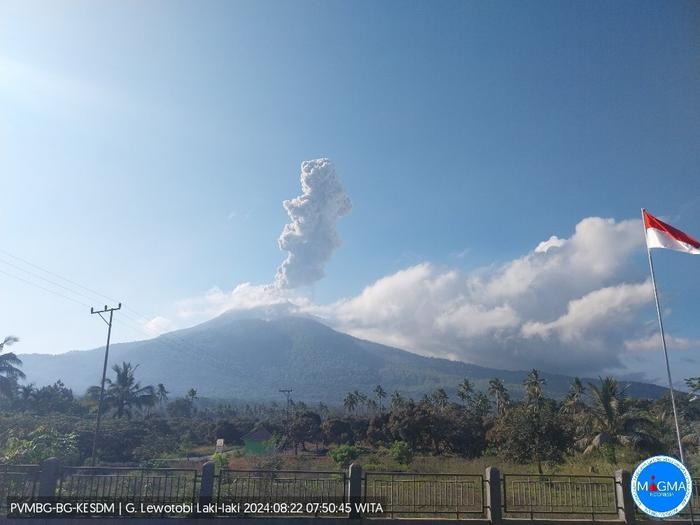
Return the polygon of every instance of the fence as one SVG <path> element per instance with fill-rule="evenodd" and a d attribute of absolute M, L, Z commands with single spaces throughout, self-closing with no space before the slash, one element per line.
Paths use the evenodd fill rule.
<path fill-rule="evenodd" d="M 25 498 L 30 498 L 35 494 L 40 470 L 38 465 L 0 465 L 0 509 L 4 509 L 8 497 Z"/>
<path fill-rule="evenodd" d="M 364 481 L 364 501 L 369 502 L 377 502 L 383 505 L 384 514 L 392 517 L 429 517 L 433 516 L 462 518 L 468 515 L 483 516 L 485 512 L 483 487 L 484 483 L 483 476 L 477 475 L 443 474 L 419 474 L 388 472 L 367 472 Z"/>
<path fill-rule="evenodd" d="M 217 477 L 216 496 L 217 503 L 223 501 L 240 502 L 302 504 L 309 503 L 328 503 L 341 504 L 347 500 L 347 477 L 344 472 L 328 471 L 313 471 L 291 470 L 286 471 L 266 470 L 236 470 L 222 469 Z M 298 514 L 304 515 L 309 514 L 304 506 Z M 310 514 L 323 514 L 323 512 L 310 512 Z"/>
<path fill-rule="evenodd" d="M 503 509 L 505 514 L 515 514 L 527 516 L 531 519 L 541 515 L 556 515 L 560 517 L 570 517 L 578 515 L 590 516 L 594 521 L 597 517 L 616 516 L 618 511 L 615 482 L 614 476 L 532 475 L 506 474 L 503 477 Z"/>
<path fill-rule="evenodd" d="M 56 493 L 57 497 L 79 497 L 86 501 L 109 498 L 118 499 L 148 499 L 173 502 L 194 502 L 198 496 L 200 478 L 196 469 L 152 468 L 154 469 L 140 468 L 64 467 L 61 472 Z"/>
<path fill-rule="evenodd" d="M 496 468 L 488 467 L 483 475 L 441 474 L 418 474 L 395 472 L 363 472 L 359 465 L 352 465 L 347 472 L 221 470 L 217 476 L 213 463 L 204 464 L 203 470 L 162 468 L 61 467 L 56 459 L 48 459 L 40 465 L 0 465 L 0 506 L 4 506 L 7 497 L 29 498 L 54 496 L 79 499 L 87 501 L 111 498 L 120 499 L 147 499 L 164 502 L 233 501 L 257 503 L 315 503 L 344 504 L 342 513 L 303 509 L 298 515 L 315 515 L 332 514 L 337 518 L 383 517 L 392 519 L 411 518 L 448 518 L 464 520 L 474 519 L 483 523 L 502 524 L 504 519 L 535 521 L 565 519 L 569 520 L 634 523 L 645 518 L 637 513 L 630 493 L 631 475 L 624 471 L 617 471 L 615 476 L 588 476 L 500 474 Z M 694 480 L 693 504 L 696 516 L 700 516 L 700 496 L 698 492 L 698 480 Z M 373 503 L 382 505 L 382 514 L 377 516 L 366 508 Z M 676 517 L 676 523 L 688 522 L 688 510 Z M 264 512 L 269 518 L 276 512 Z"/>

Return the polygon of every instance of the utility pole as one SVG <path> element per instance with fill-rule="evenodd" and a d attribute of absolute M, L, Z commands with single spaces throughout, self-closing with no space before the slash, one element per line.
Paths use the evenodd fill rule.
<path fill-rule="evenodd" d="M 97 442 L 101 419 L 104 396 L 104 390 L 108 361 L 108 357 L 113 317 L 113 312 L 121 309 L 122 305 L 120 302 L 117 308 L 109 308 L 106 304 L 103 309 L 99 311 L 95 311 L 91 306 L 91 314 L 97 314 L 108 326 L 107 340 L 105 348 L 105 352 L 100 393 L 95 429 L 93 438 L 92 457 L 91 464 L 94 468 L 96 464 Z M 103 314 L 109 313 L 109 320 L 105 319 Z"/>
<path fill-rule="evenodd" d="M 290 404 L 291 398 L 290 400 L 291 393 L 294 391 L 291 389 L 280 389 L 279 391 L 280 393 L 284 393 L 286 396 L 286 413 L 287 421 L 289 418 L 289 414 Z"/>

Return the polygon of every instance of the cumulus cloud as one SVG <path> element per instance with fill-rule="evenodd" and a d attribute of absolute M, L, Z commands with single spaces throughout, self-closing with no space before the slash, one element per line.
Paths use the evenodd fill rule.
<path fill-rule="evenodd" d="M 426 263 L 407 268 L 367 286 L 358 296 L 342 300 L 330 305 L 311 307 L 314 312 L 338 328 L 360 337 L 400 346 L 419 353 L 459 359 L 478 364 L 503 368 L 541 367 L 547 370 L 594 372 L 621 365 L 620 357 L 625 348 L 624 342 L 637 325 L 637 315 L 652 299 L 649 281 L 629 282 L 631 257 L 643 244 L 638 220 L 620 221 L 592 217 L 581 220 L 570 238 L 551 237 L 523 256 L 500 266 L 463 273 Z"/>
<path fill-rule="evenodd" d="M 227 310 L 265 317 L 293 314 L 314 315 L 335 328 L 362 338 L 395 346 L 422 354 L 461 360 L 485 366 L 510 369 L 536 368 L 580 375 L 601 373 L 606 370 L 624 371 L 627 357 L 649 345 L 650 326 L 646 322 L 652 313 L 653 296 L 649 281 L 632 264 L 632 257 L 644 247 L 639 221 L 590 217 L 579 221 L 570 237 L 553 236 L 538 244 L 522 256 L 504 264 L 465 272 L 424 262 L 384 277 L 365 287 L 359 294 L 328 304 L 315 304 L 302 292 L 287 287 L 311 277 L 295 266 L 309 254 L 293 251 L 277 275 L 284 282 L 277 286 L 241 284 L 229 293 L 216 288 L 201 297 L 181 302 L 179 313 L 182 318 L 210 317 Z M 308 232 L 305 217 L 318 221 L 318 213 L 291 206 L 293 221 L 284 231 L 295 231 L 298 222 L 299 236 L 319 240 L 328 248 L 324 257 L 311 257 L 312 262 L 326 261 L 336 244 L 335 221 L 348 206 L 335 204 L 330 211 L 333 227 L 327 230 L 328 221 L 320 221 L 326 230 L 321 236 Z M 311 275 L 322 275 L 323 264 L 317 264 Z M 318 164 L 301 169 L 303 173 L 312 173 Z M 673 343 L 679 346 L 692 344 L 674 339 Z M 343 192 L 331 191 L 342 200 Z"/>
<path fill-rule="evenodd" d="M 337 220 L 351 211 L 351 202 L 335 172 L 334 165 L 327 159 L 323 158 L 301 162 L 301 178 L 302 194 L 291 200 L 284 201 L 283 205 L 291 221 L 284 228 L 278 240 L 279 248 L 289 252 L 286 259 L 278 269 L 274 284 L 279 288 L 294 288 L 314 283 L 324 277 L 324 268 L 334 251 L 341 243 L 336 227 Z"/>
<path fill-rule="evenodd" d="M 143 323 L 143 327 L 150 335 L 157 336 L 161 334 L 169 332 L 175 329 L 175 325 L 172 320 L 169 319 L 162 316 L 157 316 L 151 319 L 150 319 Z"/>
<path fill-rule="evenodd" d="M 623 343 L 627 350 L 634 352 L 659 351 L 662 347 L 662 343 L 660 334 L 658 332 L 647 337 L 642 337 L 628 340 Z M 679 350 L 700 349 L 700 340 L 681 337 L 671 336 L 667 334 L 666 337 L 667 348 L 675 350 Z"/>

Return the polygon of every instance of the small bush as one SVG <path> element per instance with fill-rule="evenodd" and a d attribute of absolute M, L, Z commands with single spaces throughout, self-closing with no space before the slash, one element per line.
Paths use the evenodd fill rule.
<path fill-rule="evenodd" d="M 330 456 L 334 462 L 343 467 L 348 467 L 354 460 L 358 458 L 359 452 L 356 447 L 349 445 L 341 445 L 336 448 L 329 451 Z"/>
<path fill-rule="evenodd" d="M 215 452 L 210 459 L 214 462 L 216 470 L 226 469 L 228 467 L 229 461 L 228 455 L 220 452 Z"/>
<path fill-rule="evenodd" d="M 389 449 L 391 457 L 400 464 L 405 465 L 410 464 L 413 460 L 414 452 L 411 448 L 406 442 L 402 441 L 394 441 Z"/>

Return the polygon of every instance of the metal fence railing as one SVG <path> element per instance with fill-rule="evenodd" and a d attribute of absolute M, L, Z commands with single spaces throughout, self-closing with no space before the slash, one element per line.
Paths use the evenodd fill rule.
<path fill-rule="evenodd" d="M 79 497 L 85 500 L 93 500 L 109 498 L 124 499 L 147 499 L 174 502 L 194 502 L 199 492 L 199 474 L 195 469 L 160 468 L 156 469 L 119 467 L 63 467 L 57 486 L 57 497 Z"/>
<path fill-rule="evenodd" d="M 483 515 L 485 511 L 483 475 L 442 474 L 421 474 L 390 472 L 367 472 L 365 476 L 364 491 L 364 502 L 376 502 L 382 505 L 384 515 L 390 517 L 454 517 L 458 519 L 470 515 Z"/>
<path fill-rule="evenodd" d="M 588 516 L 595 520 L 599 516 L 616 515 L 618 508 L 615 483 L 615 478 L 610 476 L 554 475 L 532 475 L 504 474 L 503 479 L 503 509 L 505 514 L 515 518 L 514 514 L 532 518 L 541 515 L 559 515 L 559 517 Z"/>
<path fill-rule="evenodd" d="M 36 494 L 38 482 L 38 478 L 40 470 L 38 465 L 8 465 L 4 464 L 0 466 L 0 509 L 4 509 L 8 497 L 19 498 L 31 498 Z"/>
<path fill-rule="evenodd" d="M 294 514 L 300 515 L 324 513 L 317 507 L 311 513 L 305 503 L 341 505 L 347 501 L 347 476 L 345 472 L 329 471 L 275 470 L 240 470 L 222 469 L 217 476 L 215 493 L 217 502 L 233 502 L 267 504 L 296 504 Z M 277 509 L 283 514 L 289 514 L 289 508 L 274 505 L 267 510 L 271 514 L 275 514 Z"/>

